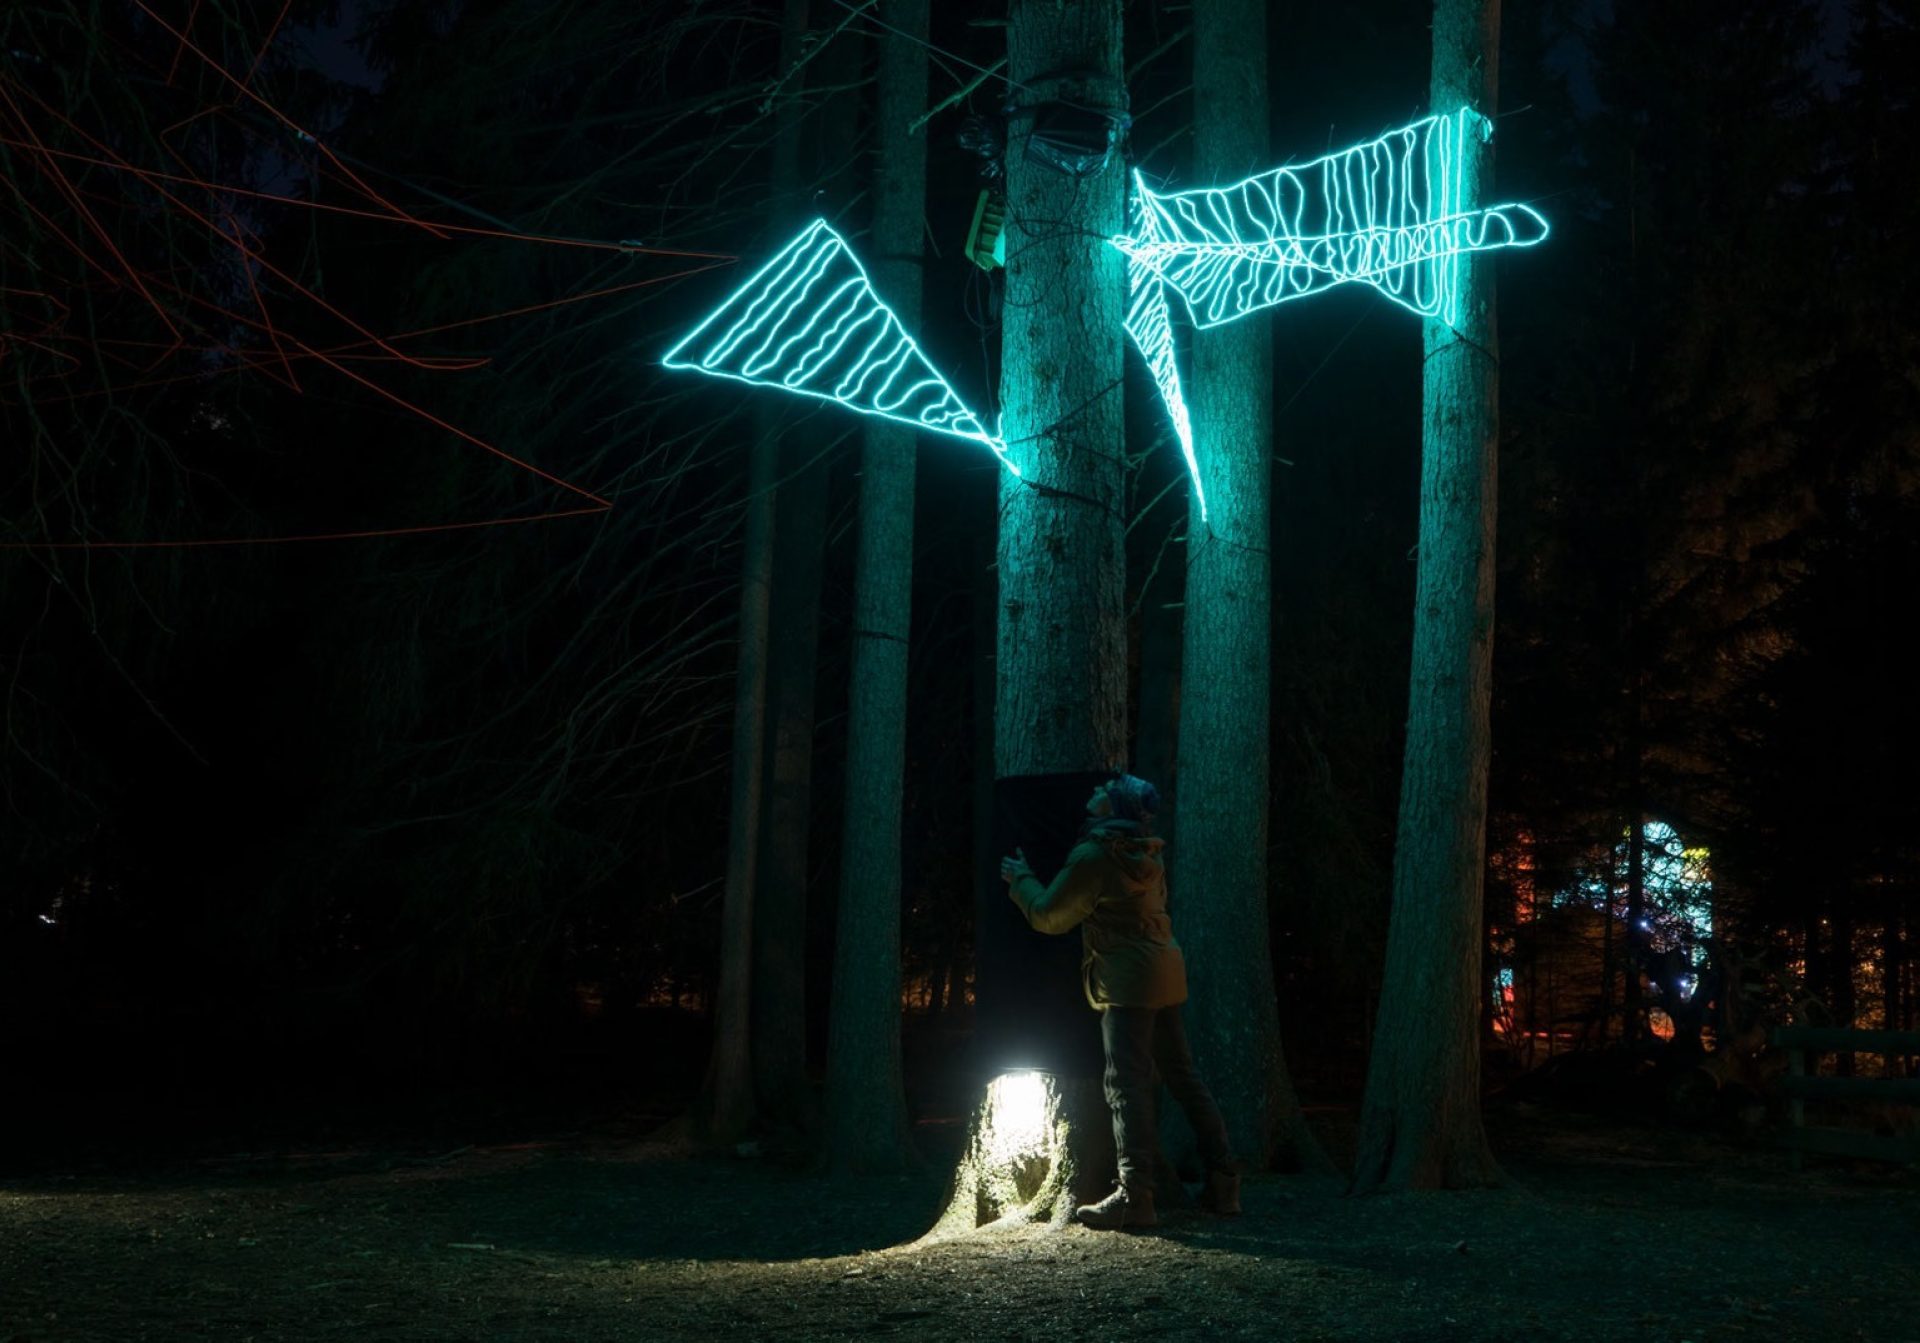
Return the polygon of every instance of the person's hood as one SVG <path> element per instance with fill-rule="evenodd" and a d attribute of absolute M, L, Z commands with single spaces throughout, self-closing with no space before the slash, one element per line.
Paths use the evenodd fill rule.
<path fill-rule="evenodd" d="M 1090 820 L 1083 833 L 1085 838 L 1102 844 L 1138 879 L 1151 880 L 1161 866 L 1165 840 L 1147 833 L 1138 822 L 1122 818 L 1102 817 Z"/>

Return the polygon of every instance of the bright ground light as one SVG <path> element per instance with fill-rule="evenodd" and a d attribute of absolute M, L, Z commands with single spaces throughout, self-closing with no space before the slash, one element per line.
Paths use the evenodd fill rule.
<path fill-rule="evenodd" d="M 989 1154 L 996 1162 L 1009 1164 L 1044 1147 L 1046 1143 L 1047 1090 L 1044 1078 L 1038 1072 L 1022 1071 L 1004 1074 L 994 1079 L 989 1086 Z"/>

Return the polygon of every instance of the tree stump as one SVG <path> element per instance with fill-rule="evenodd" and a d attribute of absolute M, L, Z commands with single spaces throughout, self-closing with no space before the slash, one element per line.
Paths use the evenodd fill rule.
<path fill-rule="evenodd" d="M 982 1229 L 1043 1224 L 1059 1229 L 1069 1225 L 1075 1207 L 1100 1199 L 1115 1186 L 1117 1168 L 1111 1116 L 1100 1081 L 1025 1070 L 1002 1074 L 988 1083 L 970 1118 L 965 1148 L 952 1178 L 944 1211 L 922 1241 L 948 1238 Z M 1156 1203 L 1163 1209 L 1187 1208 L 1192 1202 L 1165 1155 L 1156 1154 Z"/>

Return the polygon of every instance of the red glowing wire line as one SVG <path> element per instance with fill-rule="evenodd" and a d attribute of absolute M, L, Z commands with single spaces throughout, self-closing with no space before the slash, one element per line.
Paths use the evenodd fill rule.
<path fill-rule="evenodd" d="M 456 426 L 351 370 L 337 360 L 289 335 L 289 340 L 303 352 L 413 414 L 498 457 L 566 490 L 606 507 L 612 507 L 611 502 L 515 456 L 496 446 Z M 231 320 L 258 330 L 260 325 L 209 300 L 172 286 L 167 286 L 188 300 L 209 308 Z M 390 349 L 383 341 L 375 342 L 411 365 L 420 366 L 418 359 Z"/>
<path fill-rule="evenodd" d="M 200 545 L 266 544 L 287 541 L 355 539 L 499 525 L 505 522 L 532 521 L 605 512 L 613 507 L 612 502 L 519 458 L 429 412 L 347 368 L 343 363 L 290 337 L 305 356 L 315 358 L 387 400 L 470 443 L 561 488 L 591 501 L 596 507 L 474 523 L 438 524 L 412 528 L 307 535 L 287 538 L 230 538 L 207 541 L 0 543 L 0 549 L 181 548 Z M 258 327 L 256 323 L 191 294 L 182 294 L 245 325 Z M 143 385 L 160 385 L 208 376 L 217 371 L 203 371 Z M 51 401 L 70 400 L 102 393 L 96 392 L 69 398 L 47 398 Z M 133 387 L 122 387 L 114 390 L 127 391 Z"/>
<path fill-rule="evenodd" d="M 94 343 L 165 349 L 168 354 L 186 348 L 231 351 L 237 362 L 226 370 L 204 370 L 134 386 L 190 381 L 220 372 L 269 367 L 274 357 L 226 346 L 186 347 L 178 329 L 81 199 L 80 189 L 59 170 L 56 157 L 127 172 L 147 182 L 166 201 L 232 245 L 243 258 L 267 270 L 365 338 L 322 352 L 288 335 L 299 352 L 291 355 L 284 347 L 250 267 L 246 267 L 249 290 L 262 319 L 257 323 L 154 276 L 155 283 L 249 328 L 266 333 L 293 389 L 300 390 L 290 362 L 295 358 L 314 358 L 387 400 L 495 456 L 592 502 L 593 507 L 471 522 L 289 536 L 167 541 L 97 541 L 0 543 L 0 549 L 149 549 L 268 544 L 413 535 L 598 514 L 612 509 L 612 503 L 475 436 L 347 368 L 344 362 L 398 362 L 429 371 L 460 370 L 481 366 L 487 359 L 450 356 L 411 356 L 386 342 L 553 308 L 685 277 L 739 259 L 730 255 L 521 233 L 514 230 L 430 223 L 393 204 L 373 190 L 324 145 L 247 86 L 291 8 L 286 1 L 243 80 L 237 80 L 188 37 L 200 3 L 195 0 L 184 31 L 176 31 L 141 0 L 136 5 L 179 43 L 167 79 L 172 81 L 181 55 L 188 49 L 246 97 L 314 147 L 353 190 L 385 209 L 384 213 L 217 184 L 193 177 L 136 168 L 23 86 L 26 96 L 112 159 L 99 159 L 49 148 L 41 142 L 10 95 L 0 91 L 29 141 L 0 140 L 26 150 L 43 162 L 58 191 L 76 207 L 176 339 L 170 345 L 99 338 Z M 636 254 L 672 256 L 709 261 L 710 265 L 383 338 L 374 334 L 274 265 L 239 238 L 244 227 L 228 213 L 231 230 L 221 230 L 209 218 L 157 184 L 160 180 L 184 184 L 214 193 L 226 193 L 389 222 L 411 224 L 443 238 L 451 233 Z M 90 267 L 117 288 L 121 281 L 10 184 L 24 206 Z M 231 104 L 209 108 L 168 128 L 168 133 L 210 112 L 223 110 Z M 37 342 L 26 342 L 77 365 L 81 361 Z M 349 353 L 366 345 L 375 345 L 386 354 Z M 79 395 L 107 394 L 134 389 L 123 386 Z M 36 291 L 17 291 L 46 297 L 67 312 L 66 304 Z M 52 339 L 81 339 L 47 331 Z"/>
<path fill-rule="evenodd" d="M 53 348 L 39 339 L 14 333 L 0 333 L 0 355 L 4 355 L 8 343 L 30 346 L 58 358 L 66 360 L 77 368 L 83 362 L 74 356 Z M 44 375 L 64 377 L 65 373 L 57 375 Z"/>
<path fill-rule="evenodd" d="M 230 353 L 242 362 L 222 369 L 206 369 L 171 377 L 99 389 L 58 398 L 45 398 L 50 402 L 70 401 L 212 377 L 272 362 L 272 358 L 225 343 L 208 345 L 182 344 L 171 346 L 158 342 L 62 333 L 41 333 L 41 338 L 140 348 L 163 348 L 188 353 Z M 725 264 L 718 262 L 668 275 L 607 287 L 572 296 L 390 335 L 385 340 L 396 341 L 533 313 L 692 276 Z M 391 355 L 350 354 L 368 341 L 329 347 L 323 353 L 357 362 L 404 362 L 429 371 L 469 371 L 492 363 L 488 356 L 409 356 L 403 360 Z M 260 329 L 259 325 L 210 304 L 225 316 Z M 317 357 L 304 352 L 282 353 L 278 357 L 288 359 Z"/>
<path fill-rule="evenodd" d="M 71 312 L 70 306 L 54 295 L 46 291 L 28 289 L 6 286 L 0 286 L 0 294 L 11 294 L 42 299 L 57 306 L 62 310 L 63 316 Z"/>
<path fill-rule="evenodd" d="M 276 36 L 290 9 L 292 0 L 284 0 L 280 11 L 257 52 L 253 62 L 249 67 L 247 74 L 240 82 L 242 89 L 246 88 Z"/>
<path fill-rule="evenodd" d="M 293 337 L 288 337 L 301 351 L 413 414 L 477 447 L 572 493 L 579 495 L 604 508 L 612 508 L 610 501 L 514 455 L 456 426 L 355 372 L 341 362 Z M 209 308 L 230 320 L 257 330 L 262 329 L 259 323 L 176 286 L 156 281 L 187 300 Z M 419 358 L 394 350 L 376 337 L 371 341 L 412 366 L 427 367 Z M 203 371 L 146 385 L 159 385 L 206 375 Z M 79 394 L 71 398 L 47 398 L 51 402 L 70 399 L 81 399 L 90 394 Z M 129 391 L 142 384 L 107 390 Z"/>
<path fill-rule="evenodd" d="M 142 168 L 126 162 L 114 162 L 68 151 L 45 149 L 47 155 L 134 174 L 138 177 L 187 185 L 211 191 L 384 222 L 421 224 L 417 219 L 216 183 L 195 177 Z M 657 248 L 625 243 L 571 238 L 435 222 L 431 227 L 452 233 L 632 254 L 733 262 L 739 259 L 737 255 L 691 250 Z M 31 149 L 30 145 L 0 135 L 0 145 Z"/>
<path fill-rule="evenodd" d="M 163 141 L 178 129 L 211 114 L 224 109 L 229 104 L 213 104 L 201 109 L 162 129 L 158 134 L 158 138 Z"/>
<path fill-rule="evenodd" d="M 29 200 L 13 179 L 12 174 L 0 178 L 14 193 L 23 207 L 43 223 L 54 238 L 63 244 L 85 263 L 105 275 L 115 288 L 121 287 L 119 281 L 62 231 L 57 224 Z"/>
<path fill-rule="evenodd" d="M 190 373 L 46 399 L 50 403 L 78 400 L 195 380 L 256 367 L 272 359 L 227 343 L 207 345 L 182 344 L 170 346 L 157 342 L 62 333 L 41 333 L 43 339 L 56 339 L 135 348 L 163 348 L 188 353 L 226 353 L 242 362 L 225 368 L 197 370 Z M 708 265 L 499 312 L 389 335 L 390 342 L 456 329 L 586 301 L 695 275 L 727 263 L 715 262 Z M 368 341 L 329 347 L 323 353 L 357 362 L 404 362 L 429 371 L 468 371 L 492 363 L 489 356 L 409 356 L 401 360 L 392 355 L 350 354 Z M 259 325 L 215 305 L 208 304 L 224 316 L 261 330 Z M 282 354 L 278 357 L 293 359 L 316 357 L 305 352 Z"/>
<path fill-rule="evenodd" d="M 245 275 L 249 291 L 276 352 L 280 357 L 286 377 L 286 385 L 298 395 L 302 390 L 291 364 L 281 344 L 278 332 L 274 329 L 270 313 L 255 281 L 253 267 L 244 264 L 241 268 Z M 226 217 L 232 232 L 229 236 L 236 246 L 240 246 L 238 238 L 241 226 L 229 211 Z M 258 242 L 258 237 L 248 230 L 248 236 Z"/>
<path fill-rule="evenodd" d="M 61 404 L 209 379 L 233 372 L 252 371 L 256 366 L 250 363 L 237 363 L 225 368 L 197 370 L 192 372 L 96 388 L 61 396 L 38 396 L 33 399 L 35 404 Z M 51 379 L 57 375 L 45 375 L 27 381 L 36 382 Z M 0 401 L 0 405 L 15 406 L 25 403 L 8 400 Z"/>
<path fill-rule="evenodd" d="M 121 541 L 48 541 L 0 542 L 0 550 L 179 549 L 285 544 L 382 538 L 470 530 L 565 518 L 603 515 L 612 509 L 611 503 L 601 507 L 582 508 L 483 520 L 392 528 L 279 536 L 212 538 L 204 539 Z"/>
<path fill-rule="evenodd" d="M 378 385 L 318 351 L 313 350 L 295 339 L 294 343 L 302 349 L 361 385 L 466 441 L 560 487 L 606 508 L 612 508 L 611 501 L 573 484 L 463 430 Z"/>
<path fill-rule="evenodd" d="M 183 34 L 180 38 L 180 44 L 176 48 L 164 82 L 171 88 L 180 58 L 184 54 L 185 38 Z M 186 30 L 190 31 L 196 19 L 201 0 L 192 0 L 185 26 Z"/>
<path fill-rule="evenodd" d="M 278 360 L 274 356 L 263 357 L 250 353 L 226 348 L 238 356 L 235 362 L 224 367 L 200 369 L 163 377 L 149 378 L 57 396 L 34 396 L 33 404 L 63 404 L 211 379 L 234 373 L 259 371 Z M 432 357 L 432 363 L 411 362 L 413 367 L 436 371 L 459 372 L 472 370 L 490 363 L 490 359 L 457 360 L 453 357 Z M 339 355 L 343 359 L 358 363 L 400 363 L 389 355 Z M 29 384 L 51 381 L 67 381 L 69 374 L 62 372 L 42 374 L 25 380 Z M 286 354 L 289 359 L 320 358 L 315 354 L 297 351 Z M 0 406 L 18 407 L 27 402 L 0 398 Z M 70 356 L 42 345 L 36 339 L 35 344 L 49 353 L 73 360 Z M 224 347 L 188 347 L 184 350 L 214 352 Z M 138 367 L 130 361 L 111 356 L 126 367 Z"/>
<path fill-rule="evenodd" d="M 605 507 L 612 507 L 610 501 L 523 460 L 441 418 L 344 366 L 341 362 L 289 335 L 289 340 L 305 354 L 316 359 L 400 407 L 475 446 L 568 491 Z M 209 300 L 168 285 L 187 300 L 209 308 L 231 320 L 258 330 L 260 325 Z M 424 367 L 417 358 L 393 351 L 382 342 L 376 342 L 411 365 Z"/>
<path fill-rule="evenodd" d="M 457 329 L 545 310 L 680 279 L 714 269 L 727 262 L 715 262 L 667 275 L 607 287 L 576 295 L 391 335 L 385 339 L 395 341 Z M 351 344 L 329 348 L 329 352 L 336 353 L 358 347 Z"/>
<path fill-rule="evenodd" d="M 279 350 L 269 354 L 238 346 L 231 343 L 171 345 L 163 342 L 46 331 L 35 333 L 37 339 L 84 343 L 92 347 L 116 346 L 137 349 L 166 349 L 188 354 L 217 354 L 230 355 L 248 367 L 308 357 L 304 354 Z M 492 356 L 409 356 L 405 362 L 391 355 L 343 353 L 357 348 L 353 345 L 327 348 L 325 353 L 363 363 L 404 362 L 427 371 L 470 371 L 492 364 Z M 160 381 L 169 382 L 214 376 L 231 368 L 201 370 Z M 126 386 L 100 389 L 83 395 L 102 395 L 131 389 Z"/>
<path fill-rule="evenodd" d="M 319 140 L 241 82 L 237 80 L 209 55 L 192 43 L 184 33 L 176 32 L 142 0 L 135 0 L 135 4 L 166 31 L 176 36 L 184 47 L 191 51 L 219 76 L 236 87 L 242 96 L 257 104 L 301 138 L 311 144 L 339 170 L 343 177 L 369 199 L 385 207 L 393 214 L 442 238 L 446 235 L 436 226 L 415 218 L 377 193 L 363 182 Z"/>
<path fill-rule="evenodd" d="M 229 241 L 241 255 L 258 264 L 370 342 L 405 360 L 409 358 L 404 352 L 394 349 L 366 328 L 237 239 L 221 232 L 213 220 L 155 182 L 147 181 L 147 185 L 176 208 L 192 217 L 210 232 Z M 115 159 L 119 156 L 57 110 L 29 92 L 28 96 L 55 118 L 98 149 Z M 137 172 L 131 165 L 120 159 L 118 166 Z M 178 333 L 169 321 L 169 330 Z"/>
<path fill-rule="evenodd" d="M 472 371 L 488 366 L 493 362 L 490 356 L 450 356 L 415 356 L 406 361 L 412 367 L 423 371 L 452 372 Z M 278 362 L 316 357 L 300 351 L 276 352 L 269 356 L 260 352 L 227 347 L 228 351 L 250 368 Z M 334 349 L 327 349 L 323 354 L 358 363 L 401 363 L 391 355 L 342 353 Z"/>
<path fill-rule="evenodd" d="M 22 131 L 31 141 L 31 149 L 43 158 L 46 172 L 53 178 L 57 190 L 71 201 L 96 236 L 119 262 L 133 284 L 148 301 L 170 333 L 178 337 L 178 331 L 158 303 L 147 290 L 139 273 L 120 251 L 110 236 L 81 200 L 80 195 L 42 144 L 11 95 L 0 80 L 0 100 L 4 100 Z"/>
<path fill-rule="evenodd" d="M 258 365 L 252 362 L 240 362 L 221 368 L 199 370 L 162 377 L 145 379 L 56 396 L 34 396 L 33 403 L 39 405 L 55 405 L 83 401 L 132 392 L 208 380 L 232 373 L 257 371 Z M 27 382 L 65 381 L 68 375 L 49 373 L 30 378 Z M 26 403 L 12 400 L 0 400 L 0 405 L 15 407 Z M 294 358 L 306 357 L 295 353 Z"/>

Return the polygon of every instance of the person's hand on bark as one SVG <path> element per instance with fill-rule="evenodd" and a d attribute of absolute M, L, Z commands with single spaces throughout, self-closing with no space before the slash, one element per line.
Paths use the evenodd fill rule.
<path fill-rule="evenodd" d="M 1016 849 L 1013 855 L 1003 858 L 1000 867 L 1001 880 L 1011 884 L 1025 877 L 1031 877 L 1033 874 L 1022 849 Z"/>

